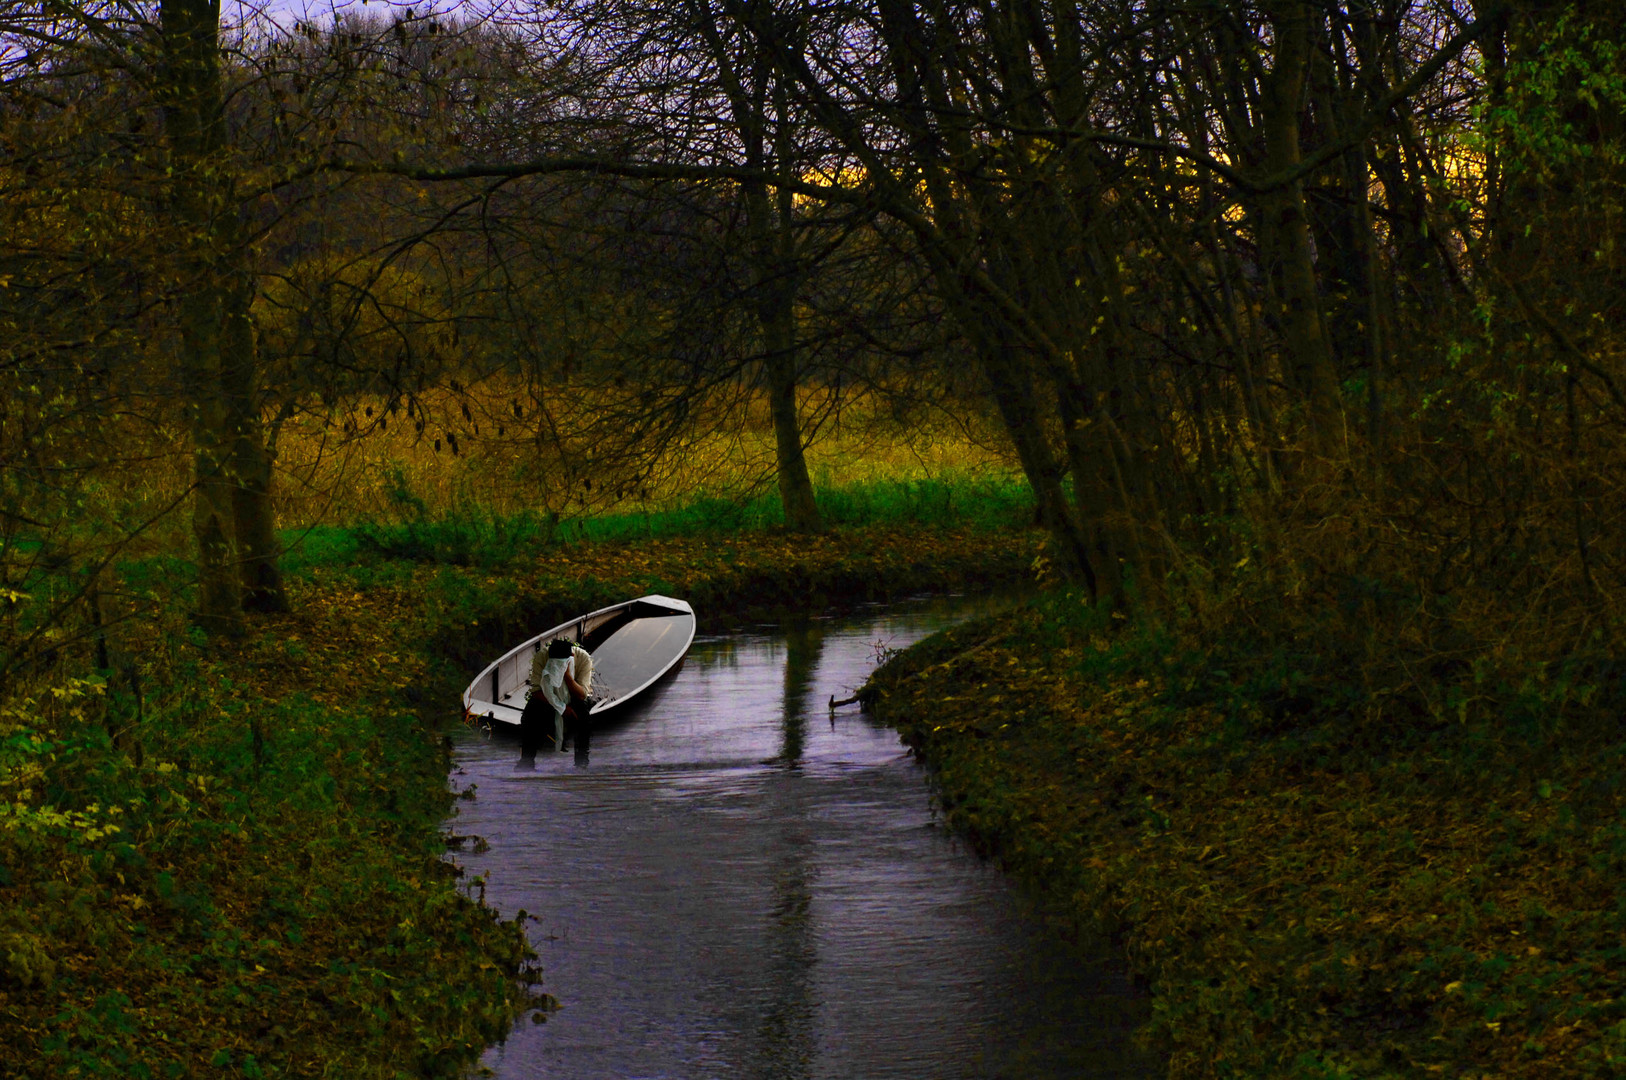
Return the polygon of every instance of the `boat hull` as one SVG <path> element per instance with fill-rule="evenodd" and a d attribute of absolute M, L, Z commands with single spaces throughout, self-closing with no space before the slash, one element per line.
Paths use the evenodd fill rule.
<path fill-rule="evenodd" d="M 520 723 L 532 658 L 539 647 L 558 637 L 582 645 L 594 659 L 592 694 L 598 699 L 590 714 L 595 719 L 628 704 L 679 669 L 694 638 L 696 623 L 692 608 L 684 601 L 658 595 L 649 595 L 591 612 L 535 636 L 510 649 L 475 677 L 463 695 L 464 716 L 469 720 L 516 726 Z"/>

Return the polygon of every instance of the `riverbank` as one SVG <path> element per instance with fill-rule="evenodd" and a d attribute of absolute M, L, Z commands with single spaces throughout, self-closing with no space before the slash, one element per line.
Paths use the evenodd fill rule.
<path fill-rule="evenodd" d="M 881 668 L 868 688 L 878 710 L 930 764 L 948 818 L 1077 924 L 1112 932 L 1154 996 L 1147 1038 L 1170 1058 L 1170 1077 L 1606 1077 L 1626 1070 L 1626 907 L 1619 898 L 1626 853 L 1625 751 L 1607 689 L 1595 693 L 1591 710 L 1430 711 L 1398 700 L 1368 709 L 1333 672 L 1305 672 L 1244 640 L 1183 644 L 1166 633 L 1099 621 L 1074 597 L 1054 594 L 1013 615 L 964 625 L 920 644 Z"/>
<path fill-rule="evenodd" d="M 22 698 L 0 718 L 0 805 L 0 1025 L 0 1075 L 35 1078 L 94 1076 L 453 1076 L 534 1004 L 523 929 L 478 904 L 479 883 L 456 881 L 443 859 L 447 812 L 445 725 L 456 722 L 461 684 L 494 647 L 596 605 L 656 590 L 692 598 L 708 630 L 829 606 L 937 590 L 995 586 L 1025 577 L 1038 548 L 1032 532 L 952 529 L 918 523 L 841 529 L 810 539 L 769 532 L 552 546 L 494 563 L 461 565 L 369 555 L 305 564 L 289 584 L 294 613 L 258 619 L 246 642 L 206 650 L 178 606 L 110 634 L 112 673 Z M 141 591 L 174 566 L 136 568 L 128 587 Z"/>

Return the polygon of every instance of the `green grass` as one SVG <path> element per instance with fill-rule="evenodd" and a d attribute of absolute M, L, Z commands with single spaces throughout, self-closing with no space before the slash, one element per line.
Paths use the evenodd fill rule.
<path fill-rule="evenodd" d="M 840 527 L 907 523 L 935 526 L 967 526 L 992 530 L 1030 522 L 1032 514 L 1032 495 L 1024 481 L 1001 478 L 955 478 L 951 479 L 869 481 L 816 491 L 816 498 L 827 525 Z M 610 513 L 567 524 L 561 531 L 565 538 L 596 541 L 678 537 L 771 530 L 785 524 L 777 491 L 766 491 L 745 502 L 706 496 L 674 509 L 644 513 Z"/>
<path fill-rule="evenodd" d="M 399 521 L 326 526 L 285 532 L 285 572 L 297 576 L 317 567 L 400 561 L 497 568 L 534 556 L 556 543 L 591 543 L 733 535 L 775 530 L 784 525 L 777 492 L 770 490 L 744 500 L 703 495 L 670 509 L 613 512 L 565 522 L 534 513 L 498 515 L 471 504 L 439 518 L 412 509 Z M 816 496 L 827 525 L 839 528 L 905 524 L 994 530 L 1031 524 L 1033 512 L 1032 492 L 1022 480 L 1002 477 L 966 476 L 919 480 L 875 480 L 820 490 Z"/>

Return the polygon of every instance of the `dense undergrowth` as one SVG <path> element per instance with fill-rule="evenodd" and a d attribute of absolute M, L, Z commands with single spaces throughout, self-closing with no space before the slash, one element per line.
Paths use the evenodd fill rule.
<path fill-rule="evenodd" d="M 516 983 L 529 955 L 520 930 L 456 892 L 439 826 L 448 811 L 443 742 L 411 708 L 425 666 L 393 632 L 341 595 L 305 594 L 300 614 L 268 623 L 243 647 L 205 655 L 183 621 L 172 617 L 124 639 L 112 678 L 48 684 L 12 703 L 3 719 L 0 779 L 0 946 L 0 1075 L 18 1077 L 449 1076 L 485 1044 L 501 1037 L 523 1000 Z"/>
<path fill-rule="evenodd" d="M 841 528 L 814 539 L 738 528 L 731 520 L 646 541 L 567 542 L 556 535 L 508 545 L 489 532 L 467 546 L 392 547 L 378 538 L 458 536 L 456 523 L 332 530 L 306 546 L 289 579 L 293 614 L 259 617 L 243 643 L 210 646 L 186 623 L 184 594 L 123 622 L 111 601 L 104 668 L 89 641 L 61 653 L 8 700 L 0 722 L 0 1072 L 6 1077 L 451 1076 L 537 1002 L 520 921 L 503 921 L 475 900 L 479 882 L 458 882 L 446 861 L 445 723 L 455 722 L 460 684 L 496 645 L 589 607 L 656 590 L 690 598 L 710 628 L 836 603 L 1022 578 L 1038 545 L 1033 532 L 945 527 L 916 519 Z M 125 593 L 155 603 L 184 566 L 159 560 L 125 568 Z"/>
<path fill-rule="evenodd" d="M 1073 595 L 1057 594 L 1014 616 L 962 626 L 919 645 L 881 670 L 868 692 L 930 764 L 950 819 L 1073 918 L 1115 932 L 1154 993 L 1149 1038 L 1170 1052 L 1171 1077 L 1606 1077 L 1626 1072 L 1626 914 L 1620 886 L 1626 866 L 1626 750 L 1618 731 L 1625 694 L 1616 671 L 1592 657 L 1528 667 L 1517 681 L 1465 664 L 1436 665 L 1403 687 L 1373 688 L 1324 640 L 1263 635 L 1236 621 L 1225 635 L 1187 633 L 1100 617 Z"/>

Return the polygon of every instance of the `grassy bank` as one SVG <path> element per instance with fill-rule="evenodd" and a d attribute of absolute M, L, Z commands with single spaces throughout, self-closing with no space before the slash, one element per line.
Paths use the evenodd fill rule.
<path fill-rule="evenodd" d="M 710 629 L 850 601 L 993 584 L 1024 576 L 1037 550 L 1033 533 L 908 523 L 845 527 L 809 541 L 767 531 L 717 529 L 647 541 L 521 543 L 505 551 L 392 551 L 376 529 L 330 533 L 328 548 L 308 551 L 289 581 L 294 613 L 260 619 L 243 644 L 207 650 L 183 618 L 184 600 L 146 621 L 112 627 L 109 673 L 71 677 L 92 658 L 65 656 L 0 716 L 0 1076 L 30 1077 L 451 1076 L 530 1004 L 522 929 L 472 901 L 441 859 L 448 802 L 443 724 L 454 721 L 461 682 L 497 646 L 585 608 L 653 590 L 691 598 Z M 158 562 L 131 569 L 130 590 L 155 592 L 186 568 Z"/>
<path fill-rule="evenodd" d="M 411 635 L 460 676 L 490 660 L 489 651 L 588 610 L 649 592 L 686 598 L 695 606 L 703 633 L 861 602 L 891 599 L 918 593 L 992 586 L 1025 579 L 1040 546 L 1035 531 L 883 526 L 838 529 L 815 537 L 763 533 L 558 545 L 527 560 L 494 568 L 447 566 L 439 563 L 380 560 L 309 568 L 296 587 L 328 595 L 350 596 L 388 618 L 391 612 L 411 611 Z"/>
<path fill-rule="evenodd" d="M 448 810 L 444 740 L 413 708 L 426 666 L 392 624 L 377 622 L 341 595 L 305 595 L 300 614 L 267 623 L 242 647 L 206 654 L 177 612 L 119 637 L 111 686 L 85 680 L 17 699 L 3 718 L 0 791 L 0 1075 L 54 1080 L 64 1077 L 450 1076 L 485 1044 L 502 1036 L 525 999 L 516 980 L 529 955 L 520 928 L 461 896 L 442 856 L 441 823 Z"/>
<path fill-rule="evenodd" d="M 564 520 L 530 510 L 506 514 L 485 508 L 432 512 L 430 503 L 411 494 L 390 515 L 351 526 L 323 526 L 290 531 L 286 569 L 296 576 L 317 568 L 369 568 L 381 562 L 429 563 L 503 570 L 536 562 L 556 551 L 577 551 L 585 544 L 733 537 L 771 532 L 783 528 L 782 506 L 776 493 L 765 491 L 746 498 L 699 497 L 665 508 L 622 509 L 586 518 Z M 1034 516 L 1032 494 L 1026 484 L 1001 474 L 978 474 L 910 479 L 871 479 L 818 490 L 818 502 L 826 523 L 837 530 L 881 526 L 930 528 L 934 533 L 1003 531 L 1028 524 Z"/>
<path fill-rule="evenodd" d="M 1172 1077 L 1606 1077 L 1626 1072 L 1626 917 L 1620 885 L 1626 862 L 1626 750 L 1619 735 L 1620 687 L 1604 673 L 1551 673 L 1548 682 L 1478 691 L 1511 703 L 1497 710 L 1435 709 L 1425 700 L 1365 700 L 1348 685 L 1348 672 L 1317 662 L 1312 650 L 1269 648 L 1245 639 L 1185 643 L 1168 633 L 1100 623 L 1075 597 L 1055 596 L 1011 617 L 962 626 L 919 645 L 884 668 L 871 685 L 881 711 L 931 763 L 949 817 L 1072 918 L 1114 931 L 1155 996 L 1149 1039 L 1170 1053 Z M 1434 689 L 1460 695 L 1472 680 L 1440 674 Z"/>

